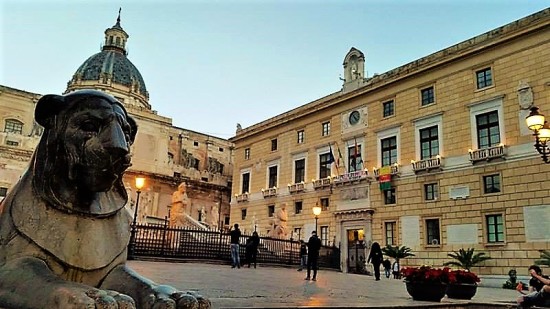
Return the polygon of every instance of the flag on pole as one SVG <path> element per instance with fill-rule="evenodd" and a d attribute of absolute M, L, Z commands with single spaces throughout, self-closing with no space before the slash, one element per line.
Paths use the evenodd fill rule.
<path fill-rule="evenodd" d="M 344 163 L 344 172 L 347 173 L 345 162 L 342 155 L 338 144 L 337 143 L 338 159 L 339 163 L 340 161 Z"/>
<path fill-rule="evenodd" d="M 330 142 L 329 145 L 329 158 L 327 162 L 327 164 L 331 164 L 335 162 L 335 160 L 332 150 Z"/>

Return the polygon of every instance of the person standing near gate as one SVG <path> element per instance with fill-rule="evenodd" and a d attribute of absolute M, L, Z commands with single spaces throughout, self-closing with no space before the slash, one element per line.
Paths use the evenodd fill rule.
<path fill-rule="evenodd" d="M 382 263 L 383 259 L 383 254 L 381 250 L 381 248 L 378 242 L 373 242 L 367 261 L 367 263 L 371 262 L 374 268 L 375 280 L 378 281 L 380 280 L 380 264 Z"/>
<path fill-rule="evenodd" d="M 308 241 L 307 245 L 308 249 L 307 270 L 307 274 L 305 280 L 310 280 L 316 281 L 316 279 L 318 268 L 318 263 L 319 251 L 321 247 L 321 241 L 317 236 L 317 232 L 313 231 L 311 236 Z M 310 277 L 310 273 L 313 268 L 313 277 Z"/>
<path fill-rule="evenodd" d="M 239 242 L 241 234 L 241 232 L 239 228 L 239 224 L 235 223 L 234 225 L 234 229 L 230 229 L 230 246 L 232 262 L 232 268 L 236 268 L 234 267 L 240 268 L 239 246 Z"/>
<path fill-rule="evenodd" d="M 300 240 L 300 266 L 298 270 L 299 271 L 301 271 L 304 270 L 302 269 L 307 267 L 307 260 L 308 252 L 306 243 L 302 240 Z"/>

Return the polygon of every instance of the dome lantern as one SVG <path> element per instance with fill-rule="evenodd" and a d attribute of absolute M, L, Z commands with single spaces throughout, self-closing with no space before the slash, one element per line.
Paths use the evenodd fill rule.
<path fill-rule="evenodd" d="M 120 17 L 121 9 L 120 7 L 116 23 L 114 26 L 105 30 L 105 41 L 103 46 L 102 51 L 108 50 L 112 50 L 121 52 L 125 55 L 127 55 L 127 50 L 126 52 L 125 45 L 127 40 L 129 36 L 123 29 L 120 24 Z"/>

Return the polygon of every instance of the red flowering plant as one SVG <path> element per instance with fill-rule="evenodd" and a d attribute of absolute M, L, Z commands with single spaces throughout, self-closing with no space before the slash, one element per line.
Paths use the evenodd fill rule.
<path fill-rule="evenodd" d="M 474 273 L 469 271 L 470 270 L 452 270 L 454 271 L 450 271 L 451 281 L 451 283 L 464 284 L 476 284 L 480 282 L 480 278 Z"/>
<path fill-rule="evenodd" d="M 437 268 L 433 268 L 429 266 L 423 266 L 419 267 L 405 267 L 401 269 L 401 273 L 405 280 L 412 283 L 424 283 L 447 284 L 452 283 L 456 280 L 454 275 L 451 273 L 450 268 L 446 267 L 441 269 Z"/>

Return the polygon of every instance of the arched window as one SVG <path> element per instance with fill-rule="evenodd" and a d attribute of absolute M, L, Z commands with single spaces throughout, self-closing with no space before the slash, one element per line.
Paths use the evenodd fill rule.
<path fill-rule="evenodd" d="M 17 120 L 13 119 L 7 119 L 5 122 L 5 127 L 4 131 L 13 133 L 22 134 L 23 128 L 23 123 Z"/>

